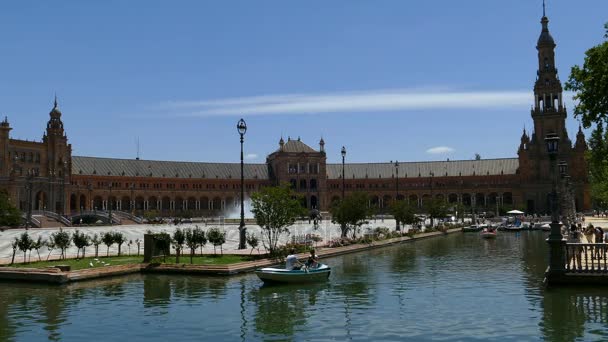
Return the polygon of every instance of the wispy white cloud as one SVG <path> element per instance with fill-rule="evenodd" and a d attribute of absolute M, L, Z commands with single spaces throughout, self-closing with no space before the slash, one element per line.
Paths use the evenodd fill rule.
<path fill-rule="evenodd" d="M 256 159 L 258 158 L 258 154 L 253 153 L 249 153 L 244 156 L 244 159 L 251 160 Z"/>
<path fill-rule="evenodd" d="M 427 153 L 432 154 L 444 154 L 453 152 L 454 150 L 453 148 L 446 146 L 436 146 L 438 147 L 433 147 L 426 150 Z"/>
<path fill-rule="evenodd" d="M 179 116 L 196 116 L 283 115 L 325 113 L 354 112 L 403 111 L 426 109 L 461 109 L 521 107 L 533 104 L 532 94 L 528 91 L 452 91 L 436 88 L 437 89 L 382 90 L 358 92 L 319 94 L 284 94 L 234 98 L 214 99 L 199 101 L 173 101 L 160 104 L 157 109 L 171 112 Z"/>

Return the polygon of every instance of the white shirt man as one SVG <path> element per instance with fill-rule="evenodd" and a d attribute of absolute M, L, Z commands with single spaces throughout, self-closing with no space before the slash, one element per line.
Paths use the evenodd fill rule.
<path fill-rule="evenodd" d="M 295 254 L 295 250 L 292 249 L 286 259 L 285 269 L 288 270 L 292 270 L 301 268 L 301 264 L 298 260 Z"/>

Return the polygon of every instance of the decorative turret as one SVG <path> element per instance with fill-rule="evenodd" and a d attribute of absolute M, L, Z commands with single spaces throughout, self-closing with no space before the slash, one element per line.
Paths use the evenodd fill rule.
<path fill-rule="evenodd" d="M 325 153 L 325 147 L 324 149 L 325 143 L 323 138 L 321 138 L 319 144 L 320 148 L 320 152 Z"/>
<path fill-rule="evenodd" d="M 520 139 L 520 144 L 519 151 L 524 151 L 528 149 L 528 146 L 530 142 L 530 140 L 529 136 L 528 136 L 525 128 L 524 127 L 522 135 Z"/>
<path fill-rule="evenodd" d="M 55 95 L 54 105 L 50 113 L 50 119 L 47 125 L 47 133 L 56 133 L 53 135 L 64 135 L 63 128 L 63 124 L 61 120 L 61 116 L 62 114 L 58 107 L 57 97 Z M 52 134 L 47 134 L 50 135 Z"/>
<path fill-rule="evenodd" d="M 281 137 L 279 142 L 280 150 L 282 151 L 284 147 L 285 141 L 284 143 L 283 137 Z"/>
<path fill-rule="evenodd" d="M 576 138 L 575 149 L 578 150 L 586 151 L 588 146 L 587 145 L 583 131 L 581 125 L 579 125 L 579 129 Z"/>

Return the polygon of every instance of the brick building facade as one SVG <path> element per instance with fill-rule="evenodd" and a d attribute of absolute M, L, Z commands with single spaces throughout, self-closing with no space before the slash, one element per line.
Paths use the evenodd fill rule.
<path fill-rule="evenodd" d="M 499 206 L 522 209 L 528 212 L 548 212 L 548 195 L 551 191 L 553 178 L 544 140 L 547 135 L 558 135 L 561 145 L 558 160 L 568 162 L 574 199 L 578 210 L 589 210 L 591 205 L 584 152 L 588 149 L 580 127 L 573 145 L 565 128 L 566 109 L 562 101 L 562 88 L 555 65 L 555 43 L 548 30 L 548 18 L 542 17 L 542 30 L 537 44 L 538 56 L 538 70 L 534 90 L 535 99 L 531 113 L 535 130 L 530 134 L 523 132 L 516 158 L 427 162 L 354 163 L 340 164 L 327 164 L 323 138 L 317 150 L 296 139 L 280 140 L 278 149 L 270 154 L 264 164 L 246 164 L 244 170 L 246 196 L 264 186 L 287 182 L 300 194 L 306 207 L 328 210 L 332 202 L 341 199 L 343 187 L 345 194 L 362 190 L 370 194 L 370 205 L 384 211 L 395 198 L 403 199 L 421 208 L 432 197 L 492 211 Z M 140 214 L 148 210 L 156 210 L 168 215 L 186 211 L 201 215 L 225 215 L 238 209 L 240 190 L 240 165 L 236 163 L 206 163 L 136 160 L 72 156 L 61 118 L 61 114 L 56 100 L 41 142 L 10 139 L 11 129 L 7 118 L 0 125 L 0 186 L 8 190 L 11 200 L 23 211 L 30 202 L 33 210 L 50 210 L 68 215 L 83 210 L 120 210 Z"/>

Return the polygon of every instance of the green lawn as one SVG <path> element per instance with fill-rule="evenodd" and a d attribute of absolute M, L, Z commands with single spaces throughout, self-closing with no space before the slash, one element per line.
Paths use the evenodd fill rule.
<path fill-rule="evenodd" d="M 28 263 L 16 263 L 10 267 L 31 268 L 43 268 L 56 265 L 67 265 L 71 266 L 71 270 L 75 270 L 91 268 L 95 268 L 114 265 L 134 264 L 143 262 L 143 256 L 112 256 L 108 257 L 100 257 L 95 260 L 95 258 L 89 257 L 82 259 L 71 259 L 34 262 Z"/>
<path fill-rule="evenodd" d="M 43 268 L 58 265 L 70 265 L 72 270 L 95 268 L 116 265 L 135 264 L 143 262 L 143 256 L 111 256 L 109 257 L 100 257 L 96 260 L 92 257 L 88 257 L 84 259 L 72 259 L 45 261 L 26 263 L 17 263 L 9 267 L 32 268 Z M 223 265 L 254 260 L 254 257 L 237 255 L 225 255 L 221 256 L 205 255 L 196 255 L 193 259 L 193 264 L 200 265 Z M 190 259 L 189 255 L 180 257 L 180 264 L 190 264 Z M 173 255 L 166 257 L 165 263 L 174 265 L 176 257 Z M 161 258 L 155 258 L 152 262 L 163 262 L 162 256 Z"/>

